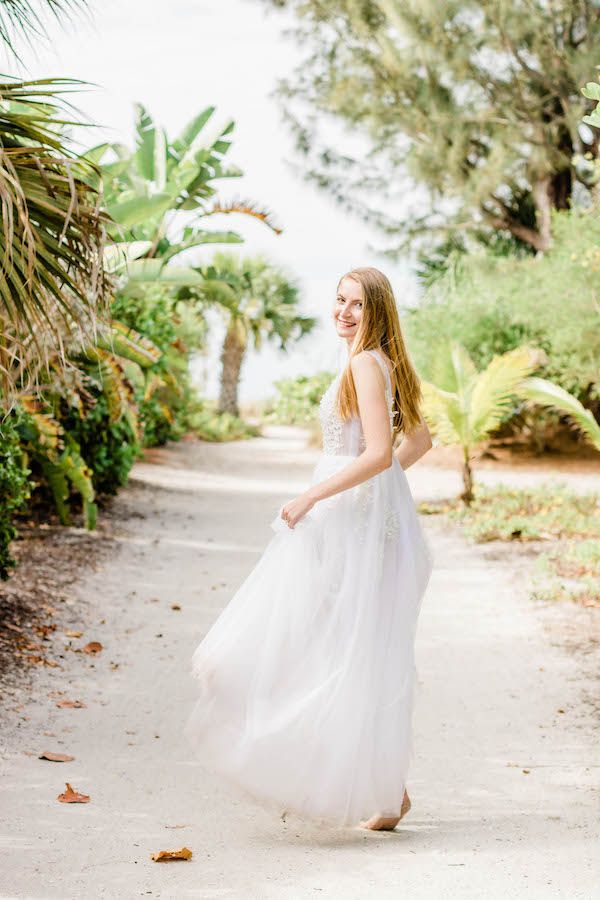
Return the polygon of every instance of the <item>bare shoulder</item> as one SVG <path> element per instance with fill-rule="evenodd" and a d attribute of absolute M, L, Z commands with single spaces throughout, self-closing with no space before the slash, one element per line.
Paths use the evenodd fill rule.
<path fill-rule="evenodd" d="M 361 377 L 363 373 L 371 372 L 376 372 L 379 367 L 377 362 L 373 357 L 366 349 L 351 357 L 350 364 L 353 376 Z"/>

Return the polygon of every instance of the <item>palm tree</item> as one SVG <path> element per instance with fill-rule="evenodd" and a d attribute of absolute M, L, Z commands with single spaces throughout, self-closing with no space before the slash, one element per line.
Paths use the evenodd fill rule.
<path fill-rule="evenodd" d="M 261 256 L 243 258 L 233 253 L 218 252 L 214 256 L 211 264 L 201 269 L 203 285 L 198 291 L 198 297 L 218 303 L 226 318 L 226 330 L 221 353 L 222 368 L 218 411 L 238 416 L 238 388 L 242 363 L 250 342 L 259 350 L 264 338 L 276 341 L 284 351 L 291 341 L 295 341 L 311 331 L 317 319 L 298 314 L 298 288 L 285 273 Z"/>
<path fill-rule="evenodd" d="M 428 382 L 422 384 L 424 401 L 423 412 L 425 418 L 434 433 L 443 444 L 460 444 L 463 452 L 463 464 L 462 471 L 464 490 L 461 498 L 467 506 L 473 499 L 473 475 L 471 465 L 471 455 L 474 445 L 486 439 L 500 423 L 513 404 L 519 387 L 525 378 L 540 365 L 542 355 L 528 347 L 522 347 L 494 357 L 484 371 L 478 373 L 473 362 L 465 348 L 458 344 L 453 344 L 445 353 L 441 352 L 438 370 L 438 385 Z"/>
<path fill-rule="evenodd" d="M 0 84 L 0 194 L 1 202 L 0 257 L 0 372 L 5 399 L 24 375 L 19 365 L 33 349 L 38 358 L 43 356 L 50 334 L 56 346 L 64 332 L 79 328 L 89 329 L 98 311 L 104 306 L 106 284 L 102 266 L 105 216 L 99 210 L 99 190 L 91 185 L 92 166 L 69 150 L 60 133 L 67 123 L 59 96 L 70 82 L 48 79 L 35 81 L 6 81 Z"/>
<path fill-rule="evenodd" d="M 94 166 L 72 151 L 64 136 L 65 127 L 74 123 L 63 95 L 81 82 L 70 79 L 44 79 L 25 81 L 5 77 L 0 86 L 0 199 L 1 205 L 0 260 L 0 404 L 10 405 L 18 388 L 26 390 L 36 385 L 37 370 L 48 365 L 47 354 L 61 347 L 64 334 L 79 331 L 93 332 L 96 314 L 105 306 L 106 293 L 102 261 L 105 215 L 100 212 L 98 184 L 94 184 Z M 18 37 L 30 43 L 44 35 L 44 13 L 50 13 L 60 20 L 86 4 L 77 0 L 0 0 L 0 43 L 11 57 L 21 60 L 14 41 Z"/>

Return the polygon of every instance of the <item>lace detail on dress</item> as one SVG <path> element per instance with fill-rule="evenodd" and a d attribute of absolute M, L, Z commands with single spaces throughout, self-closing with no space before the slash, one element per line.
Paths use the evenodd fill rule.
<path fill-rule="evenodd" d="M 319 405 L 319 416 L 322 433 L 322 448 L 324 453 L 331 454 L 338 454 L 343 453 L 344 448 L 343 437 L 343 420 L 340 419 L 335 408 L 335 402 L 337 389 L 340 378 L 338 374 L 333 380 L 323 395 Z"/>

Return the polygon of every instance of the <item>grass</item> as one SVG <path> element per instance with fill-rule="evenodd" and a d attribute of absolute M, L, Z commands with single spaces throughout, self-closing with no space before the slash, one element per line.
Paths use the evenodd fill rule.
<path fill-rule="evenodd" d="M 549 550 L 540 554 L 538 564 L 543 577 L 543 584 L 534 591 L 535 598 L 548 600 L 567 599 L 586 606 L 600 606 L 600 495 L 594 493 L 576 494 L 563 485 L 550 484 L 534 488 L 518 489 L 501 486 L 477 488 L 474 501 L 468 508 L 460 500 L 437 503 L 421 504 L 418 510 L 423 514 L 446 514 L 449 519 L 459 523 L 467 536 L 476 542 L 503 541 L 544 541 L 550 544 Z"/>

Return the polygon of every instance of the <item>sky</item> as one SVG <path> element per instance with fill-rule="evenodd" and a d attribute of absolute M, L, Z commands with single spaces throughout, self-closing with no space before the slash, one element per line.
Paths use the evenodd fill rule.
<path fill-rule="evenodd" d="M 64 25 L 49 21 L 48 39 L 28 48 L 18 41 L 24 66 L 11 65 L 9 73 L 26 77 L 69 76 L 90 83 L 72 99 L 94 127 L 87 128 L 81 139 L 87 147 L 108 139 L 133 145 L 134 102 L 141 102 L 172 137 L 196 114 L 210 104 L 217 107 L 213 122 L 234 121 L 233 142 L 226 160 L 244 170 L 244 177 L 224 181 L 221 197 L 246 197 L 271 210 L 284 232 L 278 237 L 263 224 L 244 216 L 215 216 L 206 221 L 211 229 L 232 228 L 243 236 L 246 243 L 232 246 L 242 254 L 263 253 L 299 283 L 301 313 L 319 318 L 318 327 L 285 353 L 269 342 L 259 352 L 249 349 L 242 369 L 239 398 L 242 403 L 258 401 L 272 394 L 274 380 L 325 369 L 336 370 L 347 350 L 333 329 L 331 314 L 338 277 L 352 267 L 374 265 L 386 272 L 404 305 L 418 295 L 417 283 L 409 264 L 394 264 L 368 248 L 384 239 L 357 218 L 351 217 L 324 192 L 308 184 L 290 163 L 301 164 L 274 92 L 278 78 L 287 76 L 302 55 L 292 38 L 283 37 L 284 27 L 293 23 L 288 14 L 269 8 L 259 0 L 126 0 L 89 0 L 88 9 Z M 194 377 L 209 397 L 217 395 L 220 369 L 219 354 L 225 324 L 216 315 L 211 318 L 209 353 L 193 365 Z M 198 261 L 207 261 L 214 247 L 200 250 Z"/>

